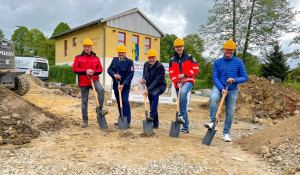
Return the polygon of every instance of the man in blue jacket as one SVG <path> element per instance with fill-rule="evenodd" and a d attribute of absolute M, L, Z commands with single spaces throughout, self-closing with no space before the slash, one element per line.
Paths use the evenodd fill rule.
<path fill-rule="evenodd" d="M 118 53 L 118 57 L 114 57 L 107 71 L 110 76 L 112 77 L 113 81 L 113 88 L 116 99 L 118 104 L 119 113 L 121 116 L 120 110 L 119 91 L 118 93 L 119 88 L 121 90 L 123 109 L 123 113 L 124 117 L 127 117 L 128 126 L 130 126 L 131 118 L 130 106 L 129 101 L 129 95 L 131 84 L 132 79 L 134 74 L 134 70 L 133 61 L 127 58 L 126 55 L 126 47 L 123 45 L 119 45 L 117 49 Z M 117 80 L 119 81 L 120 79 L 120 86 L 118 86 L 118 84 Z M 116 125 L 119 123 L 115 123 Z"/>
<path fill-rule="evenodd" d="M 235 108 L 236 101 L 238 93 L 238 84 L 246 82 L 248 79 L 247 73 L 244 64 L 242 60 L 233 56 L 234 51 L 236 47 L 235 43 L 231 40 L 227 40 L 223 46 L 224 52 L 224 56 L 218 59 L 214 62 L 213 67 L 212 77 L 214 84 L 210 98 L 210 116 L 211 122 L 204 125 L 207 128 L 212 128 L 215 121 L 215 117 L 218 107 L 218 102 L 222 95 L 226 95 L 225 102 L 226 115 L 224 127 L 223 132 L 223 140 L 226 142 L 230 142 L 232 141 L 229 136 L 234 116 Z M 232 84 L 226 92 L 226 82 Z"/>
<path fill-rule="evenodd" d="M 158 130 L 159 126 L 158 114 L 157 109 L 159 100 L 159 96 L 164 93 L 167 84 L 165 78 L 165 70 L 163 65 L 158 61 L 156 56 L 156 52 L 154 49 L 150 49 L 147 53 L 148 61 L 144 63 L 143 74 L 143 78 L 141 82 L 146 84 L 147 88 L 147 89 L 143 95 L 147 95 L 150 102 L 150 108 L 151 108 L 149 120 L 153 121 L 153 128 Z"/>

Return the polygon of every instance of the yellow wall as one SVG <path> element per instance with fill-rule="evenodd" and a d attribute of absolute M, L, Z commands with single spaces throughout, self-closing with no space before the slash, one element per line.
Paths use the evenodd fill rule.
<path fill-rule="evenodd" d="M 145 37 L 150 38 L 151 38 L 151 49 L 157 50 L 156 51 L 158 60 L 160 60 L 160 38 L 137 33 L 119 29 L 116 28 L 106 27 L 106 56 L 109 57 L 113 57 L 117 56 L 118 38 L 119 31 L 120 32 L 125 33 L 125 37 L 126 55 L 129 59 L 133 59 L 132 46 L 132 35 L 136 35 L 139 36 L 139 61 L 148 61 L 148 59 L 145 53 Z M 114 30 L 116 31 L 114 33 L 113 29 Z"/>
<path fill-rule="evenodd" d="M 96 54 L 99 57 L 103 57 L 103 51 L 102 53 L 103 47 L 103 39 L 102 41 L 103 35 L 103 29 L 98 26 L 99 25 L 95 25 L 90 27 L 82 29 L 83 30 L 76 31 L 60 37 L 56 38 L 56 42 L 55 63 L 71 62 L 74 61 L 75 56 L 80 55 L 83 50 L 82 44 L 85 39 L 88 38 L 92 40 L 94 45 L 93 46 L 93 50 Z M 64 41 L 67 40 L 67 56 L 64 55 Z M 77 41 L 77 45 L 73 47 L 73 38 L 75 38 L 76 36 Z"/>
<path fill-rule="evenodd" d="M 103 29 L 97 25 L 96 25 L 76 31 L 60 37 L 56 38 L 56 51 L 55 56 L 56 64 L 59 63 L 71 62 L 74 61 L 75 56 L 80 54 L 83 50 L 82 45 L 84 39 L 89 38 L 94 42 L 93 50 L 99 58 L 103 57 Z M 132 48 L 132 35 L 139 35 L 139 61 L 146 61 L 148 60 L 145 53 L 145 37 L 151 38 L 151 48 L 156 50 L 158 60 L 160 60 L 160 38 L 132 32 L 106 26 L 106 23 L 100 24 L 105 27 L 106 31 L 106 57 L 112 58 L 117 56 L 118 38 L 118 32 L 126 33 L 126 39 L 125 44 L 127 51 L 126 56 L 131 59 L 133 59 Z M 64 41 L 67 40 L 68 49 L 67 50 L 67 56 L 64 56 Z M 74 48 L 73 44 L 73 40 L 76 36 L 77 44 Z M 115 30 L 115 32 L 112 31 Z"/>

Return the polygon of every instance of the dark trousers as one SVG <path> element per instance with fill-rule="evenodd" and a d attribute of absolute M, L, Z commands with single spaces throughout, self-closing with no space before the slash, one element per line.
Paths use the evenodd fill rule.
<path fill-rule="evenodd" d="M 82 119 L 84 120 L 88 120 L 88 102 L 89 90 L 92 89 L 92 86 L 82 86 L 81 88 L 80 86 L 82 102 L 81 106 L 82 112 Z M 104 98 L 105 91 L 103 87 L 100 83 L 99 81 L 94 81 L 94 83 L 95 89 L 98 94 L 98 99 L 100 107 L 102 107 L 103 106 Z"/>
<path fill-rule="evenodd" d="M 123 112 L 123 116 L 126 117 L 127 117 L 127 122 L 130 123 L 131 121 L 131 114 L 129 100 L 129 95 L 130 89 L 123 89 L 121 93 L 122 97 Z M 115 97 L 117 101 L 119 113 L 121 117 L 120 101 L 119 97 L 119 93 L 118 90 L 114 90 Z"/>
<path fill-rule="evenodd" d="M 150 102 L 150 107 L 151 111 L 150 112 L 150 116 L 154 118 L 153 125 L 155 127 L 157 127 L 159 124 L 158 115 L 158 111 L 157 109 L 159 101 L 159 97 L 163 92 L 161 88 L 158 88 L 156 89 L 150 93 L 149 91 L 148 96 L 148 98 Z"/>

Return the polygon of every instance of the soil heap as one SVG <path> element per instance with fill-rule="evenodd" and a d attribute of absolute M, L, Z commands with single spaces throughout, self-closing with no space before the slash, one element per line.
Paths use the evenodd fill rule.
<path fill-rule="evenodd" d="M 239 84 L 239 92 L 236 105 L 236 119 L 244 120 L 248 120 L 257 122 L 260 118 L 271 119 L 280 119 L 297 115 L 300 111 L 300 93 L 298 92 L 290 86 L 285 86 L 278 84 L 274 81 L 270 81 L 265 78 L 261 78 L 257 76 L 249 76 L 247 83 Z"/>
<path fill-rule="evenodd" d="M 7 144 L 11 144 L 18 145 L 31 142 L 29 141 L 34 138 L 38 137 L 41 131 L 53 131 L 57 130 L 61 128 L 61 119 L 56 116 L 25 100 L 20 96 L 17 95 L 4 87 L 5 86 L 0 85 L 0 145 Z"/>

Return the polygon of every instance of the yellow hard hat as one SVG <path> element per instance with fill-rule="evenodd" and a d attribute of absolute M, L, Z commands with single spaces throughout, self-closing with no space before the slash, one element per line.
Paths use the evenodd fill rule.
<path fill-rule="evenodd" d="M 227 40 L 223 46 L 223 49 L 236 49 L 236 46 L 234 42 L 235 41 L 229 40 L 228 41 Z"/>
<path fill-rule="evenodd" d="M 147 53 L 147 57 L 153 57 L 157 55 L 155 50 L 154 49 L 150 49 Z"/>
<path fill-rule="evenodd" d="M 89 39 L 85 39 L 83 43 L 83 45 L 88 45 L 93 46 L 93 42 Z"/>
<path fill-rule="evenodd" d="M 177 46 L 184 46 L 184 42 L 181 38 L 177 38 L 174 42 L 174 46 L 176 47 Z"/>
<path fill-rule="evenodd" d="M 118 52 L 126 52 L 126 47 L 123 45 L 119 45 L 117 49 Z"/>

